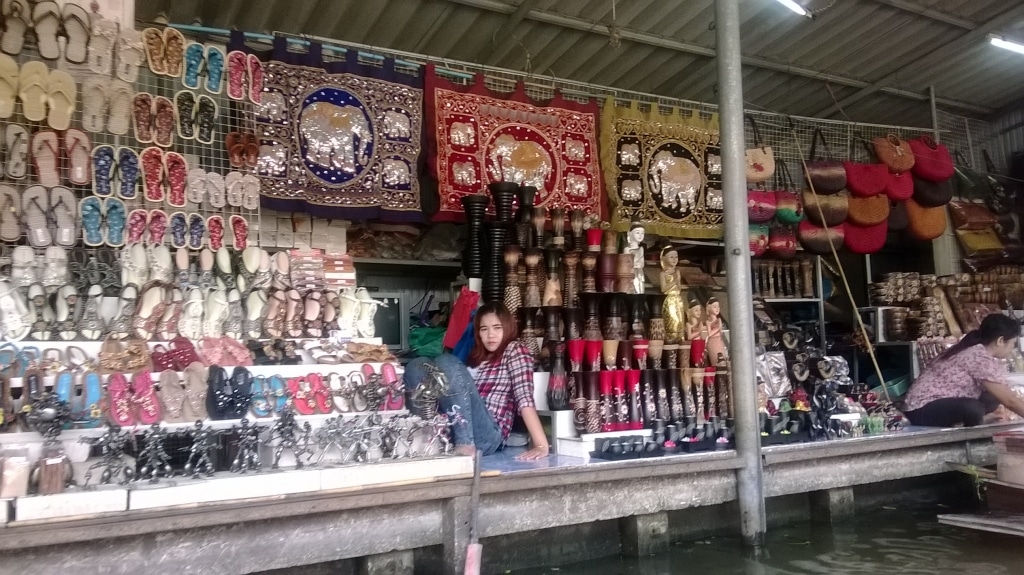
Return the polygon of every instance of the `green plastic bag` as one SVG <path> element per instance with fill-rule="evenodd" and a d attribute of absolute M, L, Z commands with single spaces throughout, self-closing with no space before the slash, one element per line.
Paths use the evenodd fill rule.
<path fill-rule="evenodd" d="M 446 329 L 443 327 L 414 327 L 410 332 L 409 341 L 410 347 L 416 356 L 432 358 L 439 356 L 443 353 L 443 341 Z"/>

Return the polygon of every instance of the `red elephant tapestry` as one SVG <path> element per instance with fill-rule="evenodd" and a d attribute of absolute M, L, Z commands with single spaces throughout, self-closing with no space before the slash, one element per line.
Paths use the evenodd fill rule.
<path fill-rule="evenodd" d="M 396 70 L 394 59 L 384 58 L 381 67 L 362 63 L 355 50 L 349 50 L 344 60 L 324 63 L 319 44 L 311 44 L 308 54 L 289 52 L 286 45 L 276 40 L 273 59 L 263 64 L 265 88 L 259 102 L 253 104 L 259 150 L 256 174 L 260 179 L 264 207 L 284 211 L 303 211 L 323 218 L 378 219 L 395 222 L 423 221 L 418 178 L 422 136 L 423 76 Z"/>
<path fill-rule="evenodd" d="M 610 97 L 603 106 L 601 124 L 601 157 L 608 189 L 610 218 L 614 230 L 626 231 L 634 218 L 641 220 L 648 231 L 663 236 L 703 239 L 720 238 L 723 232 L 724 208 L 721 179 L 721 163 L 717 114 L 704 119 L 696 110 L 688 117 L 676 110 L 664 115 L 657 105 L 651 105 L 649 111 L 641 111 L 637 102 L 630 102 L 628 107 L 617 106 Z"/>
<path fill-rule="evenodd" d="M 598 105 L 592 101 L 582 105 L 557 95 L 543 106 L 533 105 L 520 81 L 511 94 L 494 93 L 485 86 L 483 75 L 477 75 L 472 85 L 462 86 L 439 77 L 433 66 L 428 66 L 425 80 L 429 163 L 432 174 L 437 180 L 440 205 L 434 221 L 460 221 L 464 219 L 461 197 L 485 191 L 485 186 L 492 181 L 509 181 L 537 187 L 536 205 L 547 208 L 580 209 L 600 217 L 604 209 L 597 143 Z"/>

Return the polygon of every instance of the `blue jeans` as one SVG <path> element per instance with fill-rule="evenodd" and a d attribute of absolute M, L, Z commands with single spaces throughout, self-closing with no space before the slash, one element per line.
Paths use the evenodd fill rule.
<path fill-rule="evenodd" d="M 490 455 L 502 448 L 504 441 L 500 428 L 485 405 L 473 379 L 465 365 L 453 355 L 445 354 L 433 359 L 419 357 L 406 364 L 403 379 L 406 390 L 411 392 L 427 374 L 424 364 L 431 363 L 446 375 L 449 385 L 448 393 L 439 400 L 439 411 L 446 413 L 456 405 L 466 422 L 451 426 L 454 445 L 471 445 L 482 451 L 483 455 Z"/>

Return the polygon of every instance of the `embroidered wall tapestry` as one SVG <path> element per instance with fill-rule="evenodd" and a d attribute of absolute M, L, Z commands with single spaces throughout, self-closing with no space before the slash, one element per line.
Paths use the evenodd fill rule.
<path fill-rule="evenodd" d="M 538 187 L 536 205 L 551 208 L 582 209 L 591 214 L 602 215 L 604 205 L 597 147 L 598 105 L 593 101 L 583 104 L 564 99 L 558 94 L 544 106 L 533 105 L 520 81 L 511 94 L 495 94 L 485 86 L 483 76 L 478 74 L 471 86 L 458 85 L 438 76 L 433 66 L 426 71 L 428 158 L 432 175 L 437 179 L 440 207 L 434 221 L 461 221 L 464 217 L 461 198 L 469 194 L 480 193 L 492 181 L 509 181 Z"/>
<path fill-rule="evenodd" d="M 384 59 L 382 67 L 360 63 L 356 50 L 348 50 L 344 61 L 323 63 L 320 44 L 311 44 L 308 55 L 287 52 L 287 43 L 276 41 L 273 59 L 264 65 L 266 89 L 259 104 L 254 105 L 260 152 L 257 174 L 262 180 L 263 206 L 283 211 L 305 211 L 317 217 L 367 219 L 409 222 L 422 221 L 418 172 L 421 149 L 423 97 L 422 78 L 394 70 L 394 59 Z"/>
<path fill-rule="evenodd" d="M 724 204 L 722 193 L 718 119 L 716 115 L 704 120 L 695 113 L 692 117 L 685 117 L 676 110 L 665 116 L 654 106 L 645 113 L 634 100 L 628 107 L 617 106 L 610 97 L 603 106 L 601 118 L 601 158 L 608 189 L 610 219 L 614 229 L 626 232 L 633 217 L 642 221 L 649 232 L 665 236 L 704 239 L 722 237 Z"/>

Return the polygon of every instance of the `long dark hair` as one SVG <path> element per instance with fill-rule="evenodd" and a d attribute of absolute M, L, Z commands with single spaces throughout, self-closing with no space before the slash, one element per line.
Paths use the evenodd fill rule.
<path fill-rule="evenodd" d="M 969 332 L 957 343 L 938 356 L 937 361 L 946 360 L 975 345 L 988 345 L 996 341 L 1001 337 L 1007 340 L 1019 337 L 1021 329 L 1021 325 L 1018 321 L 1003 314 L 996 313 L 988 315 L 984 318 L 978 329 Z"/>
<path fill-rule="evenodd" d="M 486 361 L 493 361 L 501 358 L 508 344 L 517 338 L 517 324 L 510 311 L 501 303 L 494 302 L 485 304 L 476 311 L 473 327 L 475 344 L 467 358 L 467 366 L 476 367 Z M 496 315 L 503 328 L 503 338 L 498 348 L 493 352 L 488 352 L 484 346 L 480 337 L 480 325 L 483 317 L 490 314 Z"/>

